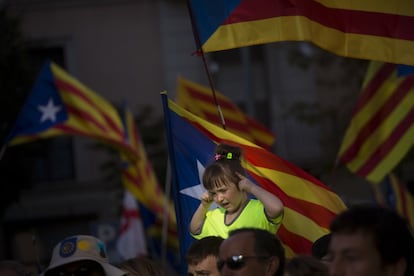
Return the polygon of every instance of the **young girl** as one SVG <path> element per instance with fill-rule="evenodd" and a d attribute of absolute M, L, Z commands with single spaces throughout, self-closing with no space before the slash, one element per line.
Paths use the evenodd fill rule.
<path fill-rule="evenodd" d="M 283 204 L 279 198 L 259 186 L 252 183 L 249 179 L 245 177 L 245 172 L 241 164 L 241 148 L 225 144 L 219 144 L 216 149 L 215 161 L 206 167 L 203 177 L 203 186 L 207 190 L 201 197 L 201 203 L 195 212 L 190 223 L 190 233 L 194 238 L 199 239 L 208 236 L 220 236 L 224 238 L 228 238 L 228 232 L 234 229 L 248 227 L 252 227 L 264 229 L 275 234 L 282 220 L 283 214 Z M 220 206 L 213 210 L 209 210 L 210 206 L 213 201 Z M 248 194 L 252 194 L 256 199 L 251 199 Z"/>

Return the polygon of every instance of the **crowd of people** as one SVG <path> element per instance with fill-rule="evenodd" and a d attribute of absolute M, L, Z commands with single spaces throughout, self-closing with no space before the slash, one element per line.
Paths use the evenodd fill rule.
<path fill-rule="evenodd" d="M 407 221 L 394 211 L 375 205 L 353 205 L 335 217 L 330 225 L 329 233 L 314 241 L 310 254 L 287 258 L 284 247 L 277 235 L 277 231 L 283 219 L 284 209 L 282 201 L 274 195 L 254 184 L 246 177 L 240 160 L 241 149 L 228 145 L 222 144 L 217 146 L 215 161 L 207 167 L 203 176 L 203 184 L 206 191 L 201 197 L 201 202 L 193 217 L 188 229 L 195 239 L 188 249 L 185 258 L 188 276 L 208 276 L 229 275 L 252 276 L 256 275 L 267 276 L 414 276 L 414 236 Z M 156 276 L 167 275 L 166 271 L 160 264 L 146 256 L 140 256 L 115 265 L 109 262 L 104 243 L 95 237 L 86 235 L 78 235 L 65 238 L 55 246 L 48 267 L 42 272 L 42 276 L 142 276 L 151 275 Z M 0 266 L 0 276 L 29 276 L 23 265 L 13 261 L 1 261 Z M 213 201 L 220 207 L 213 210 L 209 208 Z"/>

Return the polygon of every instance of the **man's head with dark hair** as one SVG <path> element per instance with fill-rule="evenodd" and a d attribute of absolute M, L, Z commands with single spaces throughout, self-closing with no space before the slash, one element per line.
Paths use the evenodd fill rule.
<path fill-rule="evenodd" d="M 231 272 L 234 275 L 249 275 L 282 276 L 285 263 L 285 254 L 284 249 L 280 241 L 276 235 L 266 230 L 255 228 L 241 228 L 232 231 L 229 233 L 229 237 L 224 241 L 220 247 L 220 251 L 218 265 L 220 272 L 225 276 L 227 272 Z"/>
<path fill-rule="evenodd" d="M 193 242 L 188 249 L 185 256 L 186 262 L 188 266 L 188 275 L 195 275 L 193 276 L 202 275 L 219 275 L 216 264 L 219 252 L 219 248 L 224 239 L 220 237 L 216 236 L 209 236 Z"/>
<path fill-rule="evenodd" d="M 331 234 L 329 233 L 328 233 L 315 240 L 312 246 L 311 252 L 313 257 L 317 258 L 318 260 L 325 261 L 325 257 L 327 256 L 329 247 L 329 243 L 331 238 Z"/>
<path fill-rule="evenodd" d="M 353 265 L 359 261 L 369 262 L 370 271 L 364 271 L 365 275 L 380 275 L 387 271 L 393 275 L 409 275 L 413 272 L 414 258 L 414 240 L 412 232 L 406 220 L 399 215 L 395 211 L 374 205 L 359 205 L 352 207 L 338 215 L 332 222 L 330 228 L 332 235 L 329 250 L 329 254 L 331 261 L 331 273 L 337 270 L 351 270 Z M 357 274 L 354 269 L 351 276 L 357 276 L 363 274 Z"/>

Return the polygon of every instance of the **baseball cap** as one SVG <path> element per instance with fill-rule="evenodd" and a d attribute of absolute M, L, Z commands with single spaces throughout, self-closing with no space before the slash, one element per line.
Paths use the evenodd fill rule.
<path fill-rule="evenodd" d="M 87 260 L 95 261 L 102 266 L 107 276 L 119 276 L 127 274 L 124 271 L 110 264 L 108 258 L 105 245 L 102 241 L 92 236 L 84 235 L 78 235 L 65 238 L 54 247 L 50 263 L 46 270 L 42 274 L 43 276 L 47 276 L 47 272 L 57 267 L 78 261 Z"/>

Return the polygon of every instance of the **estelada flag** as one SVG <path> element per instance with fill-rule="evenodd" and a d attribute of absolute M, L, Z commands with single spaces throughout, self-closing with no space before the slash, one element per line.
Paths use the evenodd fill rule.
<path fill-rule="evenodd" d="M 375 0 L 354 1 L 344 0 L 254 0 L 233 0 L 229 1 L 215 0 L 188 0 L 196 40 L 201 44 L 196 47 L 201 48 L 206 52 L 216 51 L 252 45 L 283 41 L 308 41 L 326 50 L 341 56 L 401 64 L 414 65 L 414 22 L 414 1 L 410 0 L 381 1 Z"/>
<path fill-rule="evenodd" d="M 56 64 L 50 61 L 46 61 L 40 72 L 32 89 L 18 116 L 17 120 L 13 128 L 6 141 L 7 145 L 15 145 L 30 142 L 37 139 L 47 138 L 59 135 L 74 135 L 83 136 L 99 140 L 122 151 L 131 159 L 136 159 L 136 153 L 132 147 L 124 141 L 123 127 L 120 116 L 114 106 L 105 99 L 80 82 Z"/>
<path fill-rule="evenodd" d="M 183 256 L 193 240 L 189 232 L 189 224 L 192 216 L 200 203 L 199 197 L 204 190 L 201 183 L 201 178 L 205 167 L 214 160 L 214 149 L 219 142 L 228 142 L 240 146 L 244 153 L 244 159 L 243 165 L 250 179 L 262 187 L 278 196 L 284 204 L 284 218 L 281 226 L 277 234 L 283 242 L 288 256 L 292 256 L 296 254 L 310 254 L 313 241 L 329 232 L 329 226 L 332 219 L 340 212 L 347 208 L 338 195 L 321 182 L 298 167 L 262 148 L 187 111 L 172 101 L 165 94 L 162 95 L 172 178 L 172 187 L 180 244 L 180 251 Z"/>
<path fill-rule="evenodd" d="M 225 126 L 227 130 L 252 142 L 264 148 L 271 149 L 275 139 L 275 135 L 268 128 L 258 121 L 245 114 L 242 110 L 227 97 L 217 91 L 215 91 L 217 101 L 221 109 L 225 122 Z M 176 103 L 192 113 L 206 120 L 219 126 L 223 125 L 222 124 L 212 92 L 210 88 L 183 78 L 179 76 L 177 86 Z"/>

